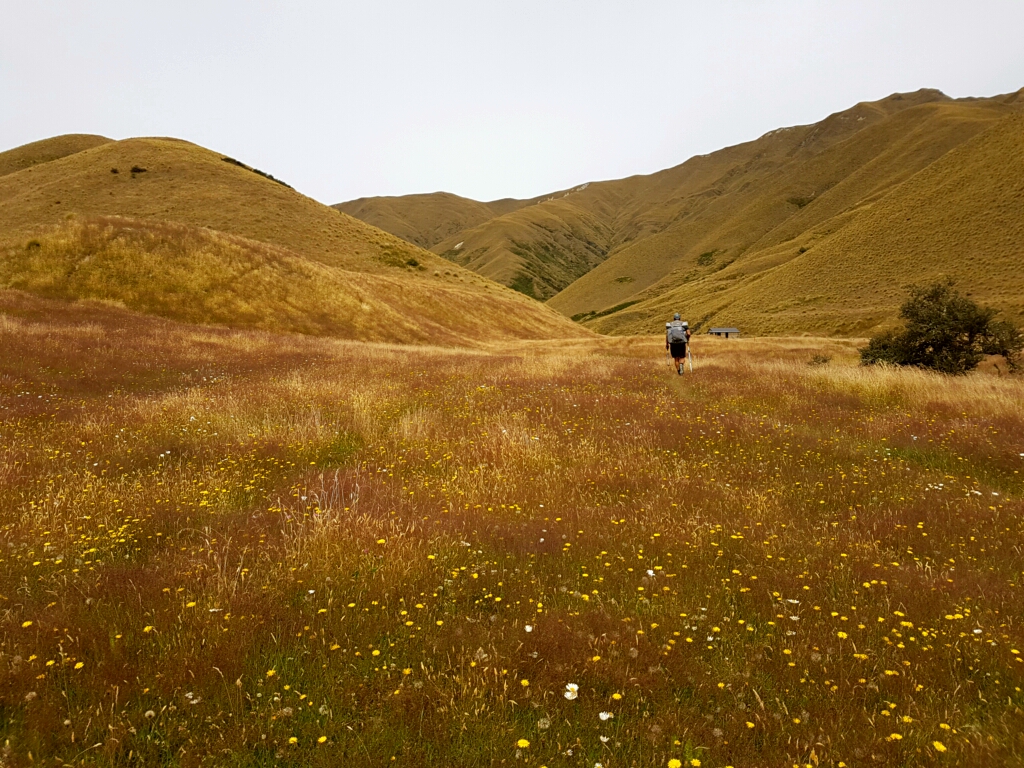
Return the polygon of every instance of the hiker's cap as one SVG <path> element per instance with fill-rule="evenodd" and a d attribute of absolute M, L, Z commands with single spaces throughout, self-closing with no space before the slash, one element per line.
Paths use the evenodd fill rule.
<path fill-rule="evenodd" d="M 675 313 L 673 319 L 677 321 L 680 320 L 680 315 L 679 313 Z"/>

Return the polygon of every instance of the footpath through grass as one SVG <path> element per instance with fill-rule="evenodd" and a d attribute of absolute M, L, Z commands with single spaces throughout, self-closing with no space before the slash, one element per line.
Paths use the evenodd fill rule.
<path fill-rule="evenodd" d="M 60 315 L 52 307 L 8 305 L 0 329 L 0 441 L 0 739 L 3 764 L 152 765 L 666 766 L 915 765 L 1018 765 L 1024 763 L 1024 522 L 1024 383 L 982 375 L 953 381 L 915 372 L 857 369 L 849 345 L 831 342 L 700 342 L 696 375 L 670 375 L 656 340 L 610 340 L 590 349 L 523 345 L 516 354 L 426 351 L 198 329 L 96 309 Z M 819 352 L 834 356 L 829 366 L 806 365 Z"/>

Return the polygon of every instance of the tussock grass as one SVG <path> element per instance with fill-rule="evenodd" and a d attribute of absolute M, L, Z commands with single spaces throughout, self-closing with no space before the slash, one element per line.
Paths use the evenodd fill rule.
<path fill-rule="evenodd" d="M 491 337 L 498 328 L 514 337 L 544 337 L 572 327 L 553 312 L 526 303 L 511 292 L 497 289 L 482 302 L 478 286 L 464 284 L 458 275 L 426 282 L 399 275 L 377 275 L 345 270 L 305 258 L 285 248 L 182 224 L 115 217 L 95 217 L 87 219 L 72 219 L 28 242 L 8 247 L 0 264 L 0 285 L 62 300 L 111 302 L 138 311 L 189 322 L 374 340 L 393 340 L 411 344 L 461 343 Z"/>
<path fill-rule="evenodd" d="M 514 337 L 535 338 L 578 334 L 558 313 L 396 237 L 343 214 L 207 149 L 176 139 L 131 139 L 120 141 L 71 136 L 42 141 L 0 155 L 0 172 L 8 165 L 14 170 L 0 175 L 0 287 L 17 287 L 45 295 L 110 301 L 191 322 L 221 323 L 355 338 L 450 344 L 492 338 L 499 326 Z"/>
<path fill-rule="evenodd" d="M 856 368 L 853 343 L 807 339 L 696 341 L 697 374 L 669 374 L 658 338 L 511 342 L 491 350 L 420 349 L 412 365 L 396 346 L 193 326 L 95 304 L 72 304 L 0 292 L 0 428 L 0 732 L 7 764 L 155 765 L 666 765 L 672 759 L 709 766 L 820 764 L 1014 765 L 1022 762 L 1024 566 L 1022 380 L 978 373 L 956 380 L 911 371 Z M 832 357 L 827 367 L 806 365 L 815 353 Z"/>

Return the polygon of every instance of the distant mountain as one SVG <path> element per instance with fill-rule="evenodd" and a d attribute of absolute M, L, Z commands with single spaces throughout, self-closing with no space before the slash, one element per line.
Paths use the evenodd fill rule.
<path fill-rule="evenodd" d="M 548 302 L 563 313 L 604 332 L 631 333 L 653 328 L 674 306 L 698 323 L 741 324 L 747 332 L 861 334 L 892 319 L 905 283 L 946 274 L 959 277 L 962 288 L 1018 314 L 1024 279 L 1001 278 L 990 283 L 986 266 L 1022 258 L 1021 241 L 1014 224 L 1024 219 L 1024 207 L 1012 177 L 1022 152 L 1014 147 L 1024 92 L 990 98 L 954 100 L 932 89 L 859 104 L 812 125 L 778 129 L 756 140 L 691 159 L 677 167 L 650 175 L 590 184 L 539 199 L 456 232 L 433 245 L 431 250 Z M 898 229 L 867 225 L 915 188 L 930 228 L 919 237 Z M 961 223 L 957 207 L 982 199 L 1006 216 L 982 215 Z M 958 172 L 973 185 L 971 200 L 959 200 L 944 179 Z M 990 176 L 972 174 L 962 163 L 995 163 Z M 405 198 L 390 198 L 390 208 L 401 216 Z M 970 158 L 951 152 L 974 146 Z M 926 181 L 933 186 L 932 195 L 918 186 Z M 854 231 L 872 240 L 852 240 Z"/>
<path fill-rule="evenodd" d="M 442 192 L 438 193 L 392 197 L 363 198 L 331 206 L 338 210 L 386 231 L 423 248 L 428 249 L 457 233 L 535 202 L 507 199 L 485 203 Z"/>
<path fill-rule="evenodd" d="M 511 337 L 542 338 L 579 334 L 580 329 L 552 310 L 413 245 L 297 193 L 285 183 L 239 161 L 180 140 L 152 138 L 115 141 L 89 136 L 63 136 L 0 153 L 0 286 L 63 299 L 113 301 L 134 310 L 190 321 L 334 335 L 347 338 L 428 343 L 455 343 L 494 339 L 496 326 Z"/>

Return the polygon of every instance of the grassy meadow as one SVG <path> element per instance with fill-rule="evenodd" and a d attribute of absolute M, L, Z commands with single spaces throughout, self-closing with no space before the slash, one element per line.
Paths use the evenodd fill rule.
<path fill-rule="evenodd" d="M 988 372 L 952 380 L 914 371 L 858 368 L 853 342 L 811 339 L 696 341 L 697 371 L 680 377 L 669 372 L 656 337 L 514 343 L 490 349 L 418 348 L 192 326 L 99 304 L 67 304 L 7 290 L 0 299 L 0 765 L 173 766 L 592 766 L 1024 765 L 1024 381 Z"/>

